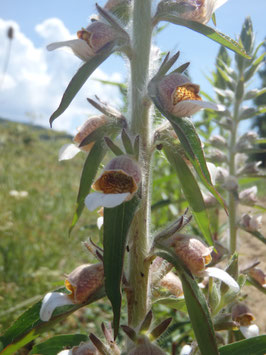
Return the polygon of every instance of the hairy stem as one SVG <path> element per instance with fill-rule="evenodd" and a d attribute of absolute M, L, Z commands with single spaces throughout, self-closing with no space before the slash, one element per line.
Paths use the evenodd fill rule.
<path fill-rule="evenodd" d="M 238 119 L 239 109 L 241 101 L 236 98 L 234 108 L 234 115 L 232 125 L 231 135 L 230 139 L 229 156 L 229 173 L 232 177 L 236 175 L 235 159 L 236 153 L 235 149 L 236 147 L 237 134 L 238 124 Z M 229 213 L 229 220 L 230 242 L 230 253 L 232 254 L 236 251 L 237 237 L 237 203 L 233 192 L 229 192 L 229 199 L 228 203 Z"/>
<path fill-rule="evenodd" d="M 135 327 L 142 321 L 146 314 L 149 306 L 148 301 L 149 262 L 145 262 L 148 253 L 149 243 L 150 196 L 150 169 L 151 151 L 150 122 L 149 111 L 150 103 L 147 97 L 147 88 L 149 68 L 152 27 L 151 18 L 151 0 L 135 0 L 133 11 L 133 23 L 132 56 L 130 64 L 131 66 L 130 102 L 131 126 L 132 133 L 140 135 L 140 161 L 143 174 L 142 178 L 141 197 L 140 207 L 135 216 L 132 225 L 130 233 L 130 248 L 129 283 L 131 291 L 128 300 L 128 319 L 129 325 Z"/>

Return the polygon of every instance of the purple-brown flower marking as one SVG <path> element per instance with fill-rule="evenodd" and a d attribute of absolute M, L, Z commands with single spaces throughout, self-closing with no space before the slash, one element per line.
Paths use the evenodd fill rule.
<path fill-rule="evenodd" d="M 106 45 L 112 41 L 117 37 L 117 33 L 110 25 L 103 23 L 99 21 L 95 21 L 89 25 L 86 29 L 81 29 L 77 34 L 78 39 L 68 40 L 69 41 L 56 42 L 49 44 L 46 48 L 51 51 L 61 47 L 70 47 L 75 55 L 84 61 L 87 61 L 94 56 Z"/>
<path fill-rule="evenodd" d="M 180 15 L 182 18 L 193 21 L 205 24 L 211 19 L 212 15 L 218 8 L 224 4 L 227 0 L 187 0 L 186 2 L 191 5 L 192 5 L 196 8 L 192 11 L 188 11 Z M 177 0 L 178 3 L 181 0 Z"/>
<path fill-rule="evenodd" d="M 240 325 L 247 326 L 251 324 L 252 324 L 255 319 L 254 315 L 250 312 L 249 308 L 244 304 L 242 303 L 238 303 L 232 307 L 232 319 L 240 324 Z"/>
<path fill-rule="evenodd" d="M 77 133 L 74 137 L 73 141 L 78 145 L 90 134 L 98 128 L 105 125 L 107 122 L 107 118 L 104 114 L 100 116 L 95 116 L 91 117 L 79 128 Z M 84 146 L 80 147 L 80 149 L 84 151 L 89 152 L 93 146 L 95 142 L 92 142 Z"/>
<path fill-rule="evenodd" d="M 193 83 L 184 75 L 177 73 L 171 73 L 160 80 L 158 84 L 158 88 L 159 100 L 165 111 L 167 111 L 175 116 L 180 117 L 190 116 L 194 114 L 200 110 L 204 108 L 208 108 L 216 110 L 223 110 L 224 108 L 220 105 L 203 101 L 199 95 L 199 86 Z"/>
<path fill-rule="evenodd" d="M 205 270 L 205 266 L 209 264 L 212 259 L 211 254 L 213 247 L 207 247 L 205 244 L 195 237 L 182 235 L 183 234 L 178 234 L 178 235 L 171 237 L 169 241 L 170 245 L 174 250 L 176 254 L 184 263 L 193 274 L 198 274 Z"/>
<path fill-rule="evenodd" d="M 160 282 L 160 284 L 161 286 L 166 288 L 171 293 L 177 297 L 179 297 L 183 295 L 183 292 L 181 280 L 172 272 L 169 272 L 164 276 Z"/>
<path fill-rule="evenodd" d="M 90 194 L 86 197 L 85 202 L 87 208 L 91 211 L 101 206 L 109 208 L 117 206 L 126 201 L 129 201 L 135 194 L 141 181 L 141 170 L 136 160 L 128 156 L 125 155 L 119 156 L 113 159 L 106 165 L 104 170 L 100 177 L 95 182 L 92 186 L 96 192 Z"/>
<path fill-rule="evenodd" d="M 60 149 L 59 152 L 59 161 L 72 159 L 75 156 L 82 150 L 82 151 L 89 152 L 92 148 L 95 143 L 96 142 L 92 142 L 84 146 L 80 147 L 79 146 L 82 141 L 90 134 L 100 127 L 103 126 L 108 123 L 108 118 L 104 115 L 100 115 L 102 116 L 95 116 L 91 117 L 78 129 L 77 133 L 74 137 L 73 140 L 74 144 L 72 143 L 63 145 Z"/>
<path fill-rule="evenodd" d="M 137 162 L 129 157 L 127 156 L 120 156 L 111 160 L 105 167 L 104 171 L 100 177 L 96 181 L 92 186 L 96 191 L 100 191 L 107 194 L 114 193 L 120 193 L 129 192 L 132 196 L 136 191 L 141 180 L 141 171 Z"/>
<path fill-rule="evenodd" d="M 72 292 L 71 297 L 75 303 L 79 304 L 87 301 L 90 296 L 94 294 L 97 290 L 103 286 L 104 272 L 102 263 L 100 263 L 91 265 L 89 264 L 80 265 L 70 273 L 65 281 L 65 285 L 68 290 Z"/>
<path fill-rule="evenodd" d="M 266 277 L 265 273 L 261 269 L 254 267 L 248 273 L 251 277 L 257 281 L 263 288 L 266 288 Z"/>

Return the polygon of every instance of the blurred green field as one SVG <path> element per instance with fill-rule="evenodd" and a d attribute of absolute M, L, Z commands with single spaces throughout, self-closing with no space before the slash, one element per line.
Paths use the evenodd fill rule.
<path fill-rule="evenodd" d="M 97 237 L 98 233 L 96 222 L 97 215 L 89 214 L 85 209 L 79 224 L 74 230 L 70 238 L 68 234 L 68 228 L 72 218 L 81 173 L 85 155 L 81 153 L 73 160 L 59 163 L 57 157 L 59 148 L 72 139 L 65 134 L 33 126 L 1 120 L 0 125 L 0 222 L 0 333 L 7 328 L 18 315 L 22 313 L 31 303 L 48 291 L 62 285 L 64 274 L 69 272 L 82 263 L 87 263 L 90 257 L 80 243 L 89 237 Z M 26 191 L 28 195 L 24 197 L 12 196 L 12 190 L 19 191 Z"/>

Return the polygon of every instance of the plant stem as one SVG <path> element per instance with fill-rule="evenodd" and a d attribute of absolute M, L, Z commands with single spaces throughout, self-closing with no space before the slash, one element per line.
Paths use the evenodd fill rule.
<path fill-rule="evenodd" d="M 150 169 L 151 151 L 150 122 L 149 111 L 150 103 L 147 97 L 147 88 L 149 68 L 152 27 L 151 18 L 151 0 L 135 0 L 133 11 L 133 30 L 131 68 L 131 85 L 130 89 L 131 96 L 130 101 L 131 127 L 132 133 L 140 135 L 140 162 L 143 174 L 142 178 L 141 197 L 140 207 L 135 216 L 131 228 L 130 235 L 129 283 L 131 292 L 128 298 L 128 321 L 129 325 L 136 327 L 144 318 L 148 310 L 148 297 L 149 263 L 144 261 L 148 255 L 149 243 L 150 196 Z"/>
<path fill-rule="evenodd" d="M 236 150 L 235 152 L 237 136 L 238 122 L 238 117 L 239 109 L 241 101 L 235 98 L 234 113 L 230 140 L 229 155 L 229 173 L 232 177 L 236 175 L 235 166 L 235 160 Z M 230 241 L 230 253 L 232 254 L 236 251 L 237 237 L 237 203 L 233 192 L 229 192 L 229 199 L 228 203 L 229 215 L 229 219 Z"/>

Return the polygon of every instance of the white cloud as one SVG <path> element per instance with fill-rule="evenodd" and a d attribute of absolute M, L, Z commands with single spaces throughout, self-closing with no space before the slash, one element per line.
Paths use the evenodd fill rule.
<path fill-rule="evenodd" d="M 64 91 L 72 77 L 80 66 L 83 63 L 71 53 L 63 49 L 52 52 L 48 52 L 45 47 L 48 43 L 56 41 L 70 39 L 75 37 L 75 35 L 71 35 L 60 19 L 54 18 L 50 18 L 37 25 L 34 29 L 43 40 L 43 47 L 39 48 L 35 47 L 34 43 L 22 33 L 17 23 L 13 21 L 6 21 L 0 18 L 0 38 L 4 39 L 3 43 L 0 47 L 0 69 L 3 68 L 8 46 L 8 41 L 6 33 L 9 26 L 14 27 L 14 38 L 12 42 L 10 61 L 3 82 L 3 75 L 0 71 L 0 117 L 24 121 L 34 120 L 34 124 L 39 124 L 45 126 L 49 125 L 48 121 L 50 116 L 58 106 Z M 121 101 L 118 90 L 114 87 L 108 85 L 104 85 L 92 79 L 95 78 L 106 80 L 121 81 L 122 77 L 119 73 L 107 74 L 98 68 L 77 95 L 69 107 L 54 123 L 54 128 L 72 132 L 91 114 L 95 112 L 87 102 L 86 98 L 98 95 L 101 99 L 119 107 Z"/>

